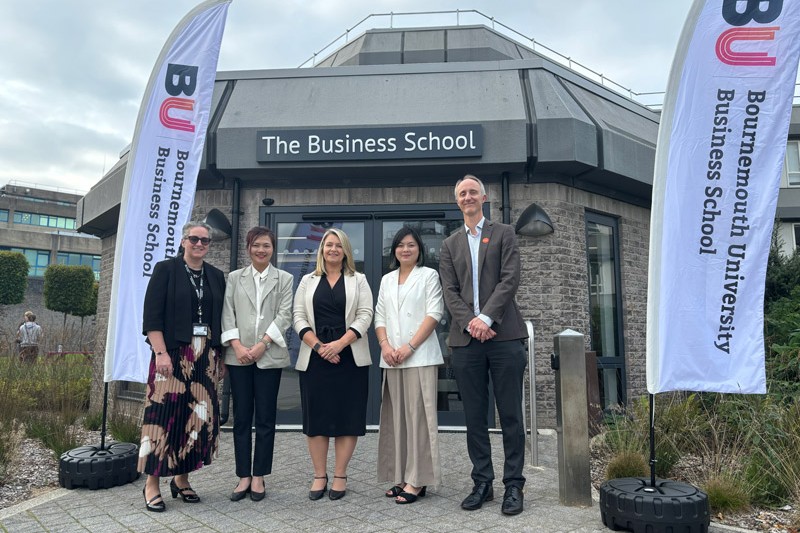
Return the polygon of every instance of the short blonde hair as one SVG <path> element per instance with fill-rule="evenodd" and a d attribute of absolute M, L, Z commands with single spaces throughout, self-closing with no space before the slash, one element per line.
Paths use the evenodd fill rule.
<path fill-rule="evenodd" d="M 356 272 L 351 243 L 348 236 L 343 230 L 336 228 L 329 228 L 324 234 L 320 243 L 317 254 L 316 263 L 315 274 L 319 276 L 323 274 L 327 274 L 324 264 L 324 244 L 329 235 L 334 235 L 338 237 L 341 243 L 345 257 L 343 263 L 344 271 L 345 275 L 352 275 Z"/>
<path fill-rule="evenodd" d="M 464 181 L 469 179 L 474 181 L 479 184 L 480 190 L 481 195 L 486 196 L 486 192 L 485 187 L 483 183 L 480 179 L 473 175 L 467 174 L 462 178 L 457 181 L 454 188 L 454 196 L 458 199 L 458 186 Z"/>

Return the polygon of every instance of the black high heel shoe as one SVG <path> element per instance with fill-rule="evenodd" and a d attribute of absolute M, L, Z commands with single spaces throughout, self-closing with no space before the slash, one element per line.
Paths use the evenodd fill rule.
<path fill-rule="evenodd" d="M 154 496 L 149 500 L 147 500 L 146 495 L 145 487 L 143 487 L 143 494 L 146 504 L 146 509 L 151 512 L 164 512 L 166 508 L 165 504 L 162 498 L 160 492 Z M 153 503 L 157 499 L 161 498 L 161 501 L 157 503 Z"/>
<path fill-rule="evenodd" d="M 329 500 L 336 500 L 340 499 L 344 497 L 346 493 L 346 489 L 341 491 L 335 490 L 332 487 L 329 492 Z M 347 480 L 347 476 L 338 476 L 334 475 L 334 478 L 342 479 Z"/>
<path fill-rule="evenodd" d="M 170 488 L 171 494 L 173 499 L 177 498 L 179 494 L 185 503 L 199 503 L 200 499 L 194 490 L 189 486 L 183 488 L 179 488 L 176 483 L 174 477 L 170 483 Z M 187 492 L 195 493 L 193 494 L 187 494 Z"/>
<path fill-rule="evenodd" d="M 314 476 L 314 479 L 325 479 L 325 485 L 323 489 L 317 490 L 309 490 L 308 496 L 310 500 L 315 501 L 321 499 L 324 495 L 327 489 L 328 475 L 327 477 L 327 473 L 325 476 Z"/>
<path fill-rule="evenodd" d="M 395 504 L 410 504 L 416 502 L 419 497 L 425 497 L 427 487 L 423 486 L 416 495 L 413 493 L 404 491 L 400 492 L 396 497 L 404 499 L 402 500 L 395 499 Z"/>

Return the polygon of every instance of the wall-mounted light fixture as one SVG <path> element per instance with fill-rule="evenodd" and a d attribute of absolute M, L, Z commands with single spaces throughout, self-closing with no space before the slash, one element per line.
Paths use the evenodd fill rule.
<path fill-rule="evenodd" d="M 274 204 L 275 200 L 272 198 L 263 198 L 262 200 L 262 204 L 265 206 L 270 206 Z"/>
<path fill-rule="evenodd" d="M 537 237 L 548 235 L 554 232 L 553 224 L 548 215 L 539 205 L 532 203 L 523 212 L 520 216 L 516 224 L 515 230 L 518 235 Z"/>
<path fill-rule="evenodd" d="M 203 222 L 207 224 L 212 228 L 211 234 L 212 240 L 224 240 L 231 237 L 232 230 L 232 226 L 226 215 L 219 210 L 215 208 L 209 211 Z"/>

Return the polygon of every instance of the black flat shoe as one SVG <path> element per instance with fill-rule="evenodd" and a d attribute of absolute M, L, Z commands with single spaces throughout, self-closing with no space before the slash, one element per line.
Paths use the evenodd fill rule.
<path fill-rule="evenodd" d="M 332 487 L 329 492 L 329 500 L 338 500 L 342 498 L 346 495 L 346 489 L 341 491 L 335 490 Z M 334 474 L 334 478 L 342 479 L 347 480 L 347 476 L 335 476 Z"/>
<path fill-rule="evenodd" d="M 314 476 L 314 479 L 326 479 L 325 485 L 323 489 L 317 490 L 309 490 L 308 496 L 310 500 L 315 501 L 321 499 L 324 495 L 327 489 L 328 475 L 327 477 L 327 473 L 325 476 Z"/>
<path fill-rule="evenodd" d="M 149 500 L 147 500 L 146 495 L 145 489 L 143 486 L 143 494 L 146 504 L 146 509 L 151 512 L 164 512 L 166 508 L 165 504 L 162 498 L 160 492 L 154 496 Z M 162 500 L 160 502 L 154 503 L 154 501 L 160 499 Z"/>
<path fill-rule="evenodd" d="M 193 489 L 189 486 L 183 488 L 179 488 L 176 483 L 174 477 L 170 483 L 170 489 L 173 499 L 177 498 L 179 494 L 185 503 L 199 503 L 200 499 Z"/>
<path fill-rule="evenodd" d="M 260 492 L 252 491 L 251 489 L 250 494 L 250 498 L 253 502 L 257 502 L 262 500 L 264 499 L 266 495 L 266 491 Z"/>
<path fill-rule="evenodd" d="M 403 500 L 395 499 L 395 503 L 401 505 L 406 504 L 410 504 L 416 502 L 418 498 L 426 496 L 426 486 L 423 486 L 417 494 L 409 492 L 403 491 L 398 494 L 397 498 L 403 498 Z"/>
<path fill-rule="evenodd" d="M 385 494 L 386 497 L 392 497 L 396 498 L 402 491 L 403 493 L 403 486 L 399 485 L 395 485 L 386 491 Z"/>
<path fill-rule="evenodd" d="M 244 499 L 251 490 L 249 486 L 248 487 L 248 488 L 242 491 L 233 491 L 230 497 L 230 500 L 235 502 Z"/>

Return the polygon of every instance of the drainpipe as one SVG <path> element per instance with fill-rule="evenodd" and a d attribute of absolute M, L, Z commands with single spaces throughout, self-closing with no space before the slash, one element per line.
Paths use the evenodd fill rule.
<path fill-rule="evenodd" d="M 240 182 L 239 178 L 233 178 L 232 201 L 232 215 L 231 226 L 232 224 L 231 239 L 230 266 L 230 271 L 236 270 L 238 266 L 239 225 L 240 221 Z"/>
<path fill-rule="evenodd" d="M 502 211 L 502 222 L 505 224 L 510 224 L 510 208 L 509 181 L 509 172 L 503 172 L 501 177 L 502 199 L 502 203 L 501 207 Z"/>

